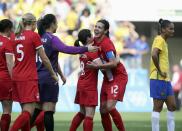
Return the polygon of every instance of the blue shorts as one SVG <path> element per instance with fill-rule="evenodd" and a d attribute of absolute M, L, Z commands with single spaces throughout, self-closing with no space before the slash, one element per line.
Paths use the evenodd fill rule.
<path fill-rule="evenodd" d="M 174 94 L 173 90 L 172 89 L 171 82 L 166 81 L 162 80 L 158 80 L 150 79 L 150 96 L 155 99 L 167 99 L 168 96 L 173 96 Z"/>
<path fill-rule="evenodd" d="M 46 80 L 44 81 L 39 81 L 39 88 L 40 98 L 40 102 L 57 102 L 58 100 L 59 86 L 57 82 L 56 85 L 54 80 Z"/>

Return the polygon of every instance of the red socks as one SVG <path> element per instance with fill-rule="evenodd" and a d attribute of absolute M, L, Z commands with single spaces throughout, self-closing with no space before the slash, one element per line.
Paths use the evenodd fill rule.
<path fill-rule="evenodd" d="M 87 118 L 86 116 L 83 123 L 83 127 L 84 131 L 93 131 L 93 118 L 87 116 Z"/>
<path fill-rule="evenodd" d="M 105 131 L 112 131 L 112 126 L 111 119 L 109 113 L 104 113 L 102 114 L 101 115 L 102 123 L 104 130 Z"/>
<path fill-rule="evenodd" d="M 109 112 L 116 126 L 119 130 L 120 131 L 125 131 L 124 125 L 121 117 L 119 112 L 114 108 L 115 109 L 113 109 L 110 111 Z"/>
<path fill-rule="evenodd" d="M 17 130 L 22 129 L 22 131 L 30 131 L 30 118 L 31 116 L 29 112 L 25 111 L 23 111 L 18 117 L 15 121 L 13 125 L 10 130 L 11 131 L 19 131 Z"/>
<path fill-rule="evenodd" d="M 35 126 L 36 124 L 37 131 L 44 131 L 44 111 L 41 111 L 41 112 L 38 116 L 35 121 Z"/>
<path fill-rule="evenodd" d="M 85 114 L 80 113 L 79 111 L 74 117 L 73 119 L 70 127 L 70 131 L 76 131 L 76 130 L 79 126 L 83 120 L 85 116 L 83 115 Z"/>
<path fill-rule="evenodd" d="M 9 126 L 11 121 L 11 115 L 9 114 L 2 114 L 1 119 L 0 128 L 1 126 L 1 131 L 8 131 L 9 130 Z"/>

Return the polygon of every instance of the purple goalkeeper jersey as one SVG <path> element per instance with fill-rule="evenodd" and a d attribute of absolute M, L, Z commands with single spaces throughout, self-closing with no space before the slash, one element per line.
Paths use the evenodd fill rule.
<path fill-rule="evenodd" d="M 53 68 L 56 73 L 57 73 L 58 65 L 58 53 L 61 52 L 69 54 L 80 54 L 88 51 L 88 48 L 86 47 L 80 47 L 68 46 L 63 43 L 58 37 L 50 33 L 44 33 L 41 38 L 45 52 L 50 61 Z M 38 57 L 37 62 L 37 68 L 39 80 L 39 82 L 43 82 L 43 81 L 52 79 L 50 74 L 49 72 Z"/>

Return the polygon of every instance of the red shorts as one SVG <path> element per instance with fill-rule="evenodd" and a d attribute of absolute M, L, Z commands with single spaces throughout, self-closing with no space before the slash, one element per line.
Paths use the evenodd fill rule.
<path fill-rule="evenodd" d="M 98 104 L 98 92 L 96 91 L 78 91 L 76 92 L 75 103 L 78 104 L 85 106 L 97 106 Z"/>
<path fill-rule="evenodd" d="M 5 80 L 1 81 L 0 79 L 0 98 L 1 102 L 3 100 L 12 100 L 12 94 L 13 82 L 9 80 Z"/>
<path fill-rule="evenodd" d="M 31 81 L 15 81 L 15 87 L 14 85 L 12 96 L 13 96 L 13 100 L 21 103 L 37 102 L 39 101 L 38 81 L 34 80 Z"/>
<path fill-rule="evenodd" d="M 112 100 L 123 101 L 123 99 L 126 87 L 127 81 L 128 80 L 119 79 L 121 80 L 116 80 L 112 82 L 104 82 L 102 86 L 100 97 L 100 102 L 102 103 L 108 100 Z"/>

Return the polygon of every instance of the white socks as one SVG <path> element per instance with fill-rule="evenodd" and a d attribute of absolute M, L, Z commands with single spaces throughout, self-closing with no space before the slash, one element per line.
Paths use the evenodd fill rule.
<path fill-rule="evenodd" d="M 168 111 L 167 114 L 167 127 L 168 131 L 175 131 L 175 127 L 174 116 L 174 112 Z"/>
<path fill-rule="evenodd" d="M 158 112 L 153 111 L 152 114 L 151 118 L 152 126 L 152 131 L 159 131 L 159 125 L 160 113 Z"/>

